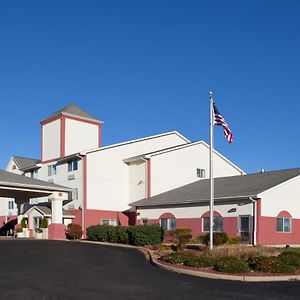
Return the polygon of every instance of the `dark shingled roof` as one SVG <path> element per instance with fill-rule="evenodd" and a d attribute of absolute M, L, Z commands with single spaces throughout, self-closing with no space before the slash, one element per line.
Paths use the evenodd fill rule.
<path fill-rule="evenodd" d="M 95 121 L 99 121 L 98 119 L 80 108 L 73 104 L 70 104 L 65 107 L 59 110 L 48 117 L 47 119 L 51 118 L 59 114 L 64 113 L 71 115 L 76 116 L 87 119 L 90 119 Z"/>
<path fill-rule="evenodd" d="M 67 192 L 71 190 L 70 188 L 59 185 L 45 181 L 40 180 L 29 177 L 23 175 L 19 175 L 14 173 L 2 170 L 0 170 L 0 185 L 3 186 L 12 186 L 16 185 L 41 189 L 59 191 L 65 191 Z"/>
<path fill-rule="evenodd" d="M 23 157 L 13 156 L 13 159 L 17 165 L 20 170 L 26 169 L 34 166 L 41 161 L 37 159 L 27 158 Z"/>
<path fill-rule="evenodd" d="M 216 178 L 214 180 L 214 197 L 216 202 L 220 202 L 226 199 L 243 199 L 251 197 L 255 197 L 261 193 L 294 177 L 300 175 L 300 168 L 294 168 L 296 169 L 291 169 L 244 175 Z M 131 206 L 142 207 L 191 204 L 208 202 L 210 197 L 209 192 L 209 179 L 197 181 L 155 196 L 130 203 Z"/>

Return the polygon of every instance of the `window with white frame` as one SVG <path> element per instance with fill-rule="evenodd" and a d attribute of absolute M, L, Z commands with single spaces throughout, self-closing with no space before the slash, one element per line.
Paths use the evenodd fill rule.
<path fill-rule="evenodd" d="M 279 232 L 291 232 L 291 218 L 283 217 L 277 217 L 276 224 L 276 231 Z"/>
<path fill-rule="evenodd" d="M 197 178 L 205 178 L 205 169 L 197 168 L 197 173 L 196 171 L 197 175 Z"/>
<path fill-rule="evenodd" d="M 214 216 L 214 220 L 213 231 L 218 232 L 222 232 L 223 230 L 223 217 L 219 216 L 215 217 Z M 208 232 L 210 229 L 210 218 L 208 217 L 203 217 L 203 232 Z"/>
<path fill-rule="evenodd" d="M 33 178 L 37 178 L 38 177 L 37 174 L 38 174 L 38 170 L 31 170 L 30 173 L 30 177 Z"/>
<path fill-rule="evenodd" d="M 118 220 L 116 219 L 102 219 L 100 222 L 101 225 L 107 225 L 114 226 L 118 226 Z"/>
<path fill-rule="evenodd" d="M 175 230 L 176 228 L 176 219 L 174 218 L 161 218 L 160 221 L 160 227 L 161 225 L 162 229 L 167 230 Z"/>
<path fill-rule="evenodd" d="M 68 172 L 70 172 L 78 170 L 78 160 L 71 160 L 73 161 L 69 161 L 68 164 Z"/>
<path fill-rule="evenodd" d="M 8 209 L 10 210 L 14 209 L 14 201 L 9 201 L 8 204 Z"/>
<path fill-rule="evenodd" d="M 55 165 L 49 165 L 48 168 L 48 176 L 52 176 L 57 174 L 57 166 Z"/>

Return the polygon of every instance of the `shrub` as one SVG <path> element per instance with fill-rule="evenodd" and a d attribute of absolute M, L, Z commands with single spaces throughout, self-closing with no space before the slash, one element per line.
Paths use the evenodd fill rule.
<path fill-rule="evenodd" d="M 161 256 L 159 259 L 165 262 L 167 262 L 173 264 L 183 264 L 187 261 L 192 259 L 190 258 L 197 255 L 187 252 L 175 252 L 177 253 L 172 253 L 165 255 Z"/>
<path fill-rule="evenodd" d="M 224 232 L 214 232 L 213 235 L 213 244 L 216 246 L 222 245 L 228 242 L 228 237 L 226 233 Z M 210 235 L 208 232 L 203 238 L 203 242 L 207 245 L 209 245 L 210 239 Z"/>
<path fill-rule="evenodd" d="M 21 228 L 26 228 L 26 222 L 25 218 L 22 218 L 20 225 L 21 225 Z"/>
<path fill-rule="evenodd" d="M 215 263 L 215 259 L 209 256 L 203 255 L 196 255 L 188 257 L 184 262 L 184 265 L 197 268 L 204 268 L 213 267 Z"/>
<path fill-rule="evenodd" d="M 288 251 L 280 254 L 277 258 L 278 259 L 283 263 L 287 265 L 292 266 L 298 268 L 300 268 L 300 253 L 296 252 Z"/>
<path fill-rule="evenodd" d="M 117 227 L 115 226 L 107 225 L 107 233 L 108 241 L 112 243 L 117 243 L 118 241 L 118 236 Z"/>
<path fill-rule="evenodd" d="M 97 229 L 97 225 L 93 225 L 93 226 L 88 227 L 86 230 L 87 239 L 89 240 L 96 241 L 97 239 L 96 233 Z"/>
<path fill-rule="evenodd" d="M 242 238 L 238 236 L 228 236 L 228 239 L 227 244 L 231 245 L 235 245 L 240 243 L 242 242 Z"/>
<path fill-rule="evenodd" d="M 266 257 L 262 256 L 260 257 L 254 258 L 249 260 L 248 263 L 249 265 L 253 270 L 268 273 L 292 273 L 295 271 L 295 267 L 286 264 L 278 257 Z"/>
<path fill-rule="evenodd" d="M 77 224 L 70 223 L 72 224 L 68 224 L 67 228 L 66 233 L 68 239 L 73 239 L 73 240 L 77 239 L 81 239 L 83 233 L 81 225 Z"/>
<path fill-rule="evenodd" d="M 182 251 L 185 247 L 187 243 L 188 243 L 192 236 L 191 235 L 191 229 L 189 228 L 177 228 L 175 232 L 178 239 L 178 249 Z"/>
<path fill-rule="evenodd" d="M 95 225 L 87 228 L 87 237 L 89 240 L 107 242 L 117 242 L 129 244 L 137 246 L 153 245 L 161 243 L 163 236 L 163 231 L 159 225 L 142 225 L 126 227 L 121 227 L 123 226 L 116 227 L 108 225 Z"/>
<path fill-rule="evenodd" d="M 115 227 L 117 228 L 118 242 L 124 244 L 128 244 L 129 242 L 129 236 L 127 230 L 127 228 L 122 226 L 118 226 L 120 227 Z"/>
<path fill-rule="evenodd" d="M 204 239 L 205 239 L 205 235 L 200 235 L 191 239 L 191 243 L 194 243 L 198 244 L 196 243 L 205 244 Z"/>
<path fill-rule="evenodd" d="M 129 243 L 132 245 L 138 246 L 153 245 L 161 243 L 163 239 L 163 231 L 161 227 L 157 224 L 152 224 L 154 225 L 143 225 L 131 226 L 127 228 L 127 230 L 129 237 Z"/>
<path fill-rule="evenodd" d="M 21 229 L 23 228 L 19 227 L 16 229 L 16 233 L 20 233 L 24 231 Z"/>
<path fill-rule="evenodd" d="M 230 273 L 243 273 L 251 271 L 246 261 L 241 260 L 235 257 L 222 257 L 218 259 L 217 259 L 214 265 L 213 269 L 219 272 Z"/>
<path fill-rule="evenodd" d="M 48 219 L 45 217 L 43 217 L 40 224 L 40 228 L 48 228 Z"/>

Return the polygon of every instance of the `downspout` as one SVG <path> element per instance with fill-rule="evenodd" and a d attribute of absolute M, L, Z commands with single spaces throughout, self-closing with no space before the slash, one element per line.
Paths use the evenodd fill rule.
<path fill-rule="evenodd" d="M 256 200 L 251 197 L 249 197 L 249 198 L 253 204 L 253 245 L 257 245 L 257 204 Z"/>

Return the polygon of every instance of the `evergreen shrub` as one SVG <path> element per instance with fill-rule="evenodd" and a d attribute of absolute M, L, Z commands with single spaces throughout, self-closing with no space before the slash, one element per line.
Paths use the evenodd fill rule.
<path fill-rule="evenodd" d="M 280 257 L 266 257 L 263 256 L 254 258 L 248 260 L 248 263 L 251 269 L 262 272 L 269 273 L 292 273 L 294 272 L 296 268 L 294 266 L 288 265 L 283 262 Z"/>
<path fill-rule="evenodd" d="M 43 217 L 40 224 L 40 228 L 48 228 L 48 219 L 45 217 Z"/>
<path fill-rule="evenodd" d="M 227 243 L 228 241 L 228 237 L 227 233 L 223 232 L 214 232 L 213 235 L 213 244 L 216 246 L 222 245 Z M 209 245 L 210 239 L 210 235 L 208 232 L 205 236 L 204 234 L 203 240 L 204 244 Z"/>
<path fill-rule="evenodd" d="M 21 225 L 21 228 L 26 228 L 26 222 L 25 218 L 22 218 L 20 225 Z"/>
<path fill-rule="evenodd" d="M 235 257 L 221 257 L 217 259 L 216 260 L 213 269 L 219 272 L 230 273 L 245 273 L 250 271 L 250 269 L 246 261 L 239 259 Z"/>
<path fill-rule="evenodd" d="M 182 251 L 186 246 L 186 245 L 192 237 L 191 233 L 191 229 L 189 228 L 179 228 L 175 231 L 178 241 L 178 250 Z"/>

